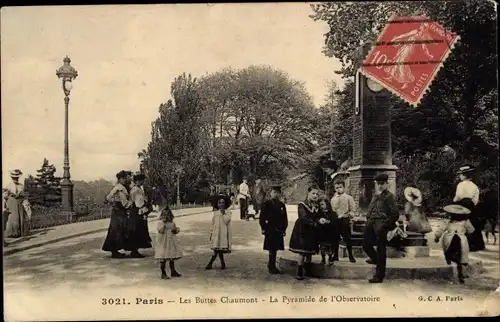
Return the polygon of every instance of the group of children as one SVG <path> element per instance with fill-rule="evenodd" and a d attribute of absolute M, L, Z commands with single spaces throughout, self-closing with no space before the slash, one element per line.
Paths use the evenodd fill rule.
<path fill-rule="evenodd" d="M 357 262 L 352 253 L 351 234 L 351 220 L 356 210 L 353 198 L 344 192 L 344 182 L 335 182 L 335 188 L 336 193 L 330 202 L 325 196 L 318 196 L 318 189 L 310 189 L 307 200 L 299 204 L 299 216 L 295 224 L 290 241 L 290 251 L 300 254 L 301 258 L 298 265 L 304 267 L 304 272 L 297 273 L 297 279 L 301 279 L 305 276 L 310 276 L 310 270 L 311 256 L 320 253 L 324 265 L 331 265 L 338 260 L 339 241 L 343 239 L 349 255 L 349 262 Z M 453 262 L 457 264 L 459 283 L 463 283 L 466 276 L 463 272 L 463 267 L 468 265 L 468 251 L 469 247 L 466 236 L 474 231 L 468 217 L 470 210 L 460 205 L 455 204 L 444 207 L 444 211 L 450 216 L 434 233 L 436 243 L 441 239 L 446 261 L 449 265 Z M 288 225 L 286 206 L 280 199 L 281 187 L 272 187 L 270 191 L 270 198 L 263 203 L 259 220 L 264 240 L 263 248 L 269 252 L 268 270 L 270 274 L 282 274 L 276 266 L 277 251 L 284 250 L 284 239 Z M 158 234 L 155 245 L 155 258 L 159 260 L 162 279 L 182 276 L 175 269 L 175 260 L 182 258 L 182 252 L 177 236 L 180 230 L 173 221 L 174 216 L 168 207 L 161 211 L 161 220 L 157 226 Z M 210 235 L 210 246 L 213 253 L 205 269 L 212 269 L 215 261 L 219 258 L 222 270 L 226 268 L 224 254 L 231 253 L 231 200 L 229 196 L 221 195 L 214 198 L 212 224 Z M 169 261 L 170 275 L 166 272 L 166 261 Z M 328 264 L 326 260 L 328 254 Z"/>

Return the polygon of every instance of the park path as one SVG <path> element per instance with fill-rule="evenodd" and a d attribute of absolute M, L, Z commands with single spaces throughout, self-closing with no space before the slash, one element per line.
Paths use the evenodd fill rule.
<path fill-rule="evenodd" d="M 262 237 L 257 221 L 240 221 L 236 209 L 233 218 L 233 252 L 226 256 L 227 270 L 220 270 L 217 261 L 214 270 L 203 270 L 211 254 L 208 244 L 211 216 L 210 212 L 180 217 L 175 220 L 181 231 L 179 236 L 185 255 L 176 264 L 183 277 L 164 281 L 159 278 L 159 270 L 151 249 L 141 251 L 148 257 L 141 259 L 111 259 L 101 248 L 106 232 L 98 232 L 12 254 L 4 258 L 4 280 L 6 320 L 50 320 L 107 319 L 105 314 L 110 314 L 110 318 L 138 319 L 147 317 L 152 319 L 220 317 L 242 318 L 251 315 L 258 317 L 295 317 L 300 316 L 347 317 L 389 316 L 476 315 L 483 308 L 485 301 L 498 284 L 500 275 L 474 280 L 468 280 L 466 285 L 453 284 L 447 281 L 387 280 L 382 284 L 370 284 L 362 280 L 309 279 L 299 282 L 289 275 L 271 276 L 266 271 L 267 254 L 262 250 Z M 307 304 L 288 304 L 281 302 L 284 296 L 309 296 L 368 297 L 380 297 L 380 303 L 363 303 L 349 302 L 318 306 Z M 211 305 L 204 303 L 195 303 L 196 299 L 219 298 L 223 296 L 259 298 L 260 304 Z M 434 303 L 420 301 L 419 296 L 461 297 L 458 302 Z M 136 306 L 137 299 L 163 299 L 165 305 Z M 125 299 L 130 305 L 103 305 L 102 301 L 116 298 Z M 297 214 L 294 207 L 290 207 L 288 235 L 289 237 Z M 156 238 L 155 223 L 150 223 L 151 238 Z M 194 305 L 183 305 L 180 298 L 192 300 Z M 280 299 L 280 303 L 270 304 L 270 295 Z M 64 305 L 53 305 L 64 299 Z"/>

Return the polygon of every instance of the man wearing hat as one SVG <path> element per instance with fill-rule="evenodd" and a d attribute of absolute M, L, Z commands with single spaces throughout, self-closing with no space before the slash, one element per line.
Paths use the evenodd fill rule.
<path fill-rule="evenodd" d="M 363 250 L 369 257 L 367 263 L 376 265 L 376 271 L 374 277 L 368 281 L 371 283 L 382 283 L 385 277 L 386 263 L 387 258 L 386 254 L 387 242 L 387 235 L 389 231 L 396 228 L 396 223 L 399 218 L 399 214 L 398 207 L 393 194 L 388 189 L 389 186 L 387 174 L 380 174 L 375 177 L 375 183 L 376 193 L 372 199 L 368 208 L 367 219 L 363 239 Z M 374 246 L 378 249 L 375 251 Z"/>
<path fill-rule="evenodd" d="M 262 205 L 261 214 L 259 218 L 259 221 L 262 233 L 265 237 L 264 242 L 263 249 L 269 251 L 269 260 L 267 266 L 270 274 L 281 274 L 281 273 L 276 266 L 276 261 L 277 251 L 284 250 L 284 238 L 288 224 L 288 221 L 286 207 L 284 203 L 280 201 L 281 187 L 277 186 L 273 186 L 270 192 L 270 199 L 265 201 Z"/>
<path fill-rule="evenodd" d="M 478 186 L 472 182 L 471 177 L 472 174 L 475 169 L 469 165 L 465 165 L 460 167 L 457 173 L 461 182 L 458 184 L 453 202 L 461 205 L 467 208 L 471 211 L 470 220 L 475 229 L 474 233 L 467 235 L 469 243 L 470 251 L 474 252 L 476 251 L 485 249 L 485 243 L 482 235 L 482 231 L 484 227 L 484 222 L 482 218 L 479 218 L 480 214 L 476 211 L 476 206 L 478 205 L 480 192 Z"/>
<path fill-rule="evenodd" d="M 24 186 L 19 180 L 22 175 L 21 170 L 15 169 L 9 173 L 12 180 L 3 190 L 3 196 L 8 217 L 5 224 L 5 231 L 4 236 L 18 238 L 16 237 L 26 236 L 28 233 L 27 216 L 23 202 L 25 201 Z"/>
<path fill-rule="evenodd" d="M 151 210 L 149 202 L 144 190 L 144 185 L 145 175 L 139 172 L 138 172 L 133 175 L 133 185 L 131 185 L 130 196 L 131 205 L 129 219 L 128 217 L 127 228 L 128 232 L 126 249 L 131 251 L 130 256 L 134 258 L 142 258 L 145 256 L 138 252 L 138 249 L 146 248 L 150 248 L 152 247 L 150 235 L 149 234 L 147 217 Z"/>

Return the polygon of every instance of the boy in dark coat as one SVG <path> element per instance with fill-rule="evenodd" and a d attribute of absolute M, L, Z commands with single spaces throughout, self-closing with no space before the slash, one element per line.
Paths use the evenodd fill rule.
<path fill-rule="evenodd" d="M 259 218 L 259 222 L 261 227 L 262 233 L 265 236 L 263 249 L 269 251 L 269 256 L 268 269 L 270 274 L 282 274 L 276 267 L 276 258 L 278 250 L 284 250 L 284 238 L 288 224 L 287 212 L 285 204 L 280 201 L 281 187 L 273 187 L 270 192 L 270 200 L 265 201 L 262 205 L 261 214 Z"/>

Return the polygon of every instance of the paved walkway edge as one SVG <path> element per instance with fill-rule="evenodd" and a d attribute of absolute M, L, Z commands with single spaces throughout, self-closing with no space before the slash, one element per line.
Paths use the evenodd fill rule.
<path fill-rule="evenodd" d="M 108 230 L 107 226 L 106 228 L 102 228 L 90 230 L 59 237 L 49 240 L 39 242 L 39 243 L 12 248 L 4 248 L 3 252 L 3 256 L 5 256 L 43 246 L 59 242 L 66 240 L 83 236 L 88 235 L 99 232 L 106 231 Z M 176 215 L 175 217 L 181 217 L 200 214 L 208 212 L 206 211 L 208 210 L 192 213 Z M 154 222 L 159 220 L 159 217 L 156 217 L 148 222 Z"/>

